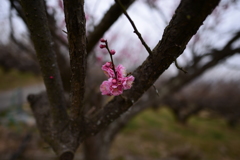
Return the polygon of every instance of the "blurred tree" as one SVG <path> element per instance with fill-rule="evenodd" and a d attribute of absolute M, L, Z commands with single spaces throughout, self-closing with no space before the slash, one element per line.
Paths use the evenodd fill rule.
<path fill-rule="evenodd" d="M 37 95 L 31 95 L 28 97 L 41 135 L 61 159 L 73 159 L 74 153 L 80 144 L 84 142 L 86 160 L 104 160 L 108 159 L 108 152 L 111 144 L 114 138 L 133 116 L 150 106 L 158 106 L 162 102 L 167 103 L 173 94 L 198 77 L 208 69 L 216 65 L 221 61 L 232 55 L 239 52 L 240 48 L 233 48 L 232 46 L 240 37 L 239 32 L 236 32 L 228 41 L 223 48 L 210 48 L 207 54 L 197 54 L 193 44 L 192 56 L 192 60 L 185 65 L 184 69 L 188 71 L 188 74 L 183 74 L 176 60 L 183 52 L 192 36 L 196 33 L 206 18 L 218 4 L 220 0 L 192 2 L 191 0 L 182 0 L 177 8 L 173 17 L 164 31 L 162 38 L 142 64 L 132 73 L 136 79 L 132 88 L 120 96 L 115 97 L 104 106 L 100 106 L 105 100 L 101 95 L 96 93 L 96 89 L 103 79 L 93 66 L 86 71 L 87 59 L 91 58 L 91 52 L 99 40 L 104 34 L 117 20 L 124 10 L 120 6 L 118 0 L 112 5 L 99 22 L 90 33 L 87 33 L 85 26 L 84 0 L 64 1 L 64 8 L 59 0 L 59 6 L 64 10 L 67 29 L 67 40 L 64 34 L 59 28 L 55 19 L 55 12 L 47 12 L 49 9 L 45 2 L 41 0 L 36 2 L 29 0 L 21 0 L 21 5 L 15 0 L 10 0 L 11 4 L 11 9 L 16 11 L 18 15 L 27 25 L 36 53 L 37 57 L 32 54 L 27 54 L 38 60 L 42 75 L 47 89 L 47 93 L 41 93 Z M 161 88 L 158 92 L 159 97 L 155 96 L 156 92 L 150 89 L 145 97 L 151 97 L 139 99 L 155 82 L 158 78 L 174 61 L 179 69 L 179 73 L 175 76 L 160 84 L 156 84 L 156 88 Z M 33 51 L 20 42 L 15 39 L 14 34 L 10 37 L 17 46 L 28 53 Z M 133 0 L 121 0 L 122 5 L 127 8 L 136 1 Z M 64 90 L 70 93 L 71 99 L 65 99 Z M 153 1 L 146 1 L 152 7 L 158 9 Z M 65 53 L 69 48 L 69 57 Z M 195 35 L 195 43 L 197 43 L 198 39 Z M 141 103 L 134 103 L 139 100 Z M 206 58 L 211 59 L 206 62 Z M 199 32 L 198 37 L 202 35 Z M 173 103 L 174 99 L 169 101 Z M 169 106 L 175 106 L 169 103 Z"/>

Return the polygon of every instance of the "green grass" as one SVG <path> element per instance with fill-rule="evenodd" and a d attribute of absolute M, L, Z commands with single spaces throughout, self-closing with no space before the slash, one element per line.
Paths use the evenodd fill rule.
<path fill-rule="evenodd" d="M 33 84 L 42 82 L 42 78 L 40 76 L 36 76 L 30 73 L 22 73 L 16 70 L 11 70 L 7 72 L 4 72 L 2 68 L 0 68 L 0 91 L 4 91 L 19 87 L 25 86 Z"/>
<path fill-rule="evenodd" d="M 206 160 L 238 160 L 240 156 L 239 148 L 240 150 L 240 126 L 234 129 L 230 129 L 226 124 L 224 120 L 220 118 L 207 118 L 196 116 L 191 118 L 186 126 L 178 124 L 169 110 L 165 108 L 162 108 L 157 111 L 148 110 L 135 117 L 130 122 L 118 137 L 114 143 L 112 152 L 115 153 L 114 149 L 121 150 L 121 155 L 131 154 L 137 156 L 146 157 L 150 160 L 152 159 L 161 158 L 173 155 L 177 156 L 184 160 L 192 159 L 197 160 L 197 159 Z"/>
<path fill-rule="evenodd" d="M 143 112 L 130 121 L 123 131 L 117 137 L 112 146 L 111 153 L 115 160 L 125 160 L 127 155 L 144 158 L 148 160 L 155 160 L 161 158 L 172 156 L 180 157 L 181 160 L 238 160 L 240 156 L 240 125 L 236 128 L 232 129 L 229 128 L 224 120 L 220 118 L 210 118 L 195 116 L 189 119 L 188 124 L 185 126 L 181 125 L 176 122 L 172 113 L 166 108 L 162 108 L 158 110 L 152 110 L 150 109 Z M 0 67 L 0 91 L 8 90 L 13 88 L 25 86 L 27 85 L 42 82 L 41 78 L 28 73 L 23 73 L 13 70 L 5 74 Z"/>

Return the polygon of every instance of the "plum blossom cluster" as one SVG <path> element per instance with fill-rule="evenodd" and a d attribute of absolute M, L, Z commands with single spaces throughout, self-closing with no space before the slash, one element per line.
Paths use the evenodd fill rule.
<path fill-rule="evenodd" d="M 125 90 L 130 89 L 134 80 L 134 78 L 131 74 L 131 76 L 126 76 L 126 72 L 124 67 L 122 65 L 118 65 L 115 70 L 116 72 L 116 76 L 113 69 L 113 66 L 111 62 L 106 62 L 102 67 L 102 69 L 106 75 L 109 79 L 107 81 L 103 81 L 103 82 L 100 87 L 100 91 L 102 92 L 102 95 L 107 95 L 111 96 L 112 95 L 116 96 L 122 94 L 124 89 Z"/>
<path fill-rule="evenodd" d="M 115 66 L 113 62 L 112 55 L 116 54 L 115 53 L 115 50 L 109 50 L 107 42 L 107 40 L 101 39 L 100 41 L 106 44 L 100 44 L 100 48 L 106 48 L 108 51 L 111 58 L 111 62 L 106 62 L 102 67 L 102 69 L 105 74 L 108 78 L 108 80 L 102 82 L 102 83 L 100 86 L 100 90 L 102 94 L 102 95 L 115 96 L 121 95 L 123 92 L 123 91 L 131 88 L 134 80 L 135 79 L 132 75 L 128 76 L 125 69 L 121 64 L 116 67 Z"/>

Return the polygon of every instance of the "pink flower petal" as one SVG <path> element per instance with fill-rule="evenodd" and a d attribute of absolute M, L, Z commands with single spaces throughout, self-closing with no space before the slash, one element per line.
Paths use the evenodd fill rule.
<path fill-rule="evenodd" d="M 116 70 L 117 74 L 117 78 L 124 78 L 126 76 L 126 72 L 125 67 L 124 68 L 121 64 L 117 66 Z"/>
<path fill-rule="evenodd" d="M 111 82 L 107 81 L 103 81 L 103 82 L 100 86 L 100 90 L 102 93 L 102 95 L 111 95 L 110 86 L 111 86 Z"/>
<path fill-rule="evenodd" d="M 123 78 L 123 86 L 124 90 L 130 89 L 132 86 L 133 82 L 135 78 L 132 76 L 127 77 Z"/>
<path fill-rule="evenodd" d="M 102 67 L 102 69 L 107 77 L 110 78 L 116 77 L 115 76 L 114 72 L 112 68 L 112 63 L 110 62 L 105 63 Z"/>

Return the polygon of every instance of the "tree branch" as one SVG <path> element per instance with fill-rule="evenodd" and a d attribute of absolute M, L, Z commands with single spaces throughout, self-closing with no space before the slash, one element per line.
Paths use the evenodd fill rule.
<path fill-rule="evenodd" d="M 67 104 L 65 98 L 61 79 L 58 67 L 56 60 L 56 56 L 53 50 L 52 45 L 52 41 L 49 28 L 45 9 L 43 0 L 34 1 L 30 0 L 22 0 L 21 4 L 25 14 L 29 30 L 30 30 L 32 40 L 36 51 L 45 85 L 47 90 L 47 96 L 45 94 L 38 96 L 34 96 L 32 95 L 28 97 L 31 105 L 32 110 L 36 119 L 37 125 L 43 138 L 48 142 L 56 153 L 62 157 L 66 156 L 72 159 L 74 154 L 75 150 L 79 144 L 74 138 L 73 136 L 68 136 L 75 133 L 73 131 L 66 127 L 69 123 L 69 118 L 66 109 Z"/>
<path fill-rule="evenodd" d="M 182 71 L 186 74 L 188 72 L 186 71 L 181 67 L 178 65 L 177 59 L 173 62 L 175 62 L 175 65 L 178 69 Z"/>
<path fill-rule="evenodd" d="M 53 123 L 53 118 L 51 115 L 51 113 L 49 101 L 46 92 L 44 92 L 34 95 L 30 95 L 28 96 L 28 100 L 32 109 L 34 116 L 37 121 L 37 125 L 41 135 L 44 139 L 53 149 L 60 158 L 60 160 L 72 160 L 74 156 L 74 153 L 76 149 L 79 145 L 79 141 L 75 140 L 77 139 L 75 130 L 73 130 L 71 125 L 73 124 L 69 123 L 62 124 L 62 126 L 57 128 Z M 69 158 L 64 159 L 65 156 L 68 156 Z M 61 121 L 61 119 L 58 120 Z"/>
<path fill-rule="evenodd" d="M 114 120 L 118 118 L 121 114 L 125 112 L 131 107 L 133 103 L 137 101 L 142 95 L 155 81 L 170 65 L 183 51 L 192 36 L 196 33 L 198 29 L 202 24 L 205 19 L 212 11 L 218 4 L 220 0 L 215 0 L 211 1 L 203 0 L 197 2 L 189 0 L 182 0 L 173 17 L 169 25 L 165 30 L 161 41 L 157 45 L 153 51 L 153 54 L 146 59 L 141 66 L 140 66 L 133 72 L 133 76 L 136 78 L 133 87 L 127 91 L 121 96 L 116 97 L 111 101 L 100 111 L 95 115 L 89 123 L 88 126 L 92 126 L 88 128 L 88 132 L 95 134 Z"/>
<path fill-rule="evenodd" d="M 147 108 L 155 106 L 159 106 L 159 104 L 173 94 L 177 92 L 188 84 L 193 81 L 208 69 L 209 69 L 214 66 L 221 60 L 223 60 L 239 52 L 240 52 L 240 48 L 236 48 L 236 49 L 226 52 L 224 50 L 220 51 L 214 51 L 210 54 L 214 56 L 215 55 L 220 54 L 223 56 L 219 57 L 221 59 L 213 59 L 214 63 L 211 62 L 211 61 L 206 64 L 201 68 L 197 68 L 192 72 L 186 75 L 179 74 L 160 86 L 163 86 L 159 93 L 157 94 L 160 96 L 154 96 L 156 97 L 150 95 L 151 99 L 151 101 L 145 101 L 139 100 L 141 101 L 134 106 L 133 106 L 130 111 L 125 113 L 115 121 L 109 125 L 109 127 L 104 131 L 107 135 L 105 136 L 112 140 L 118 132 L 120 130 L 128 123 L 131 118 L 132 118 L 138 113 L 142 111 Z M 149 92 L 147 95 L 150 94 Z"/>
<path fill-rule="evenodd" d="M 28 27 L 30 30 L 31 36 L 37 55 L 46 88 L 49 99 L 51 110 L 52 115 L 53 113 L 54 123 L 61 125 L 66 122 L 68 116 L 65 108 L 66 104 L 61 80 L 59 71 L 58 66 L 56 60 L 56 56 L 52 48 L 52 41 L 49 29 L 48 24 L 46 13 L 43 0 L 36 1 L 28 0 L 21 0 L 21 4 L 24 11 L 27 22 Z"/>
<path fill-rule="evenodd" d="M 87 53 L 88 51 L 88 55 L 94 47 L 96 45 L 100 38 L 102 38 L 104 34 L 112 25 L 117 19 L 121 16 L 122 12 L 121 8 L 119 8 L 118 4 L 115 3 L 115 4 L 111 6 L 111 7 L 106 13 L 99 24 L 95 27 L 94 31 L 89 34 L 88 38 Z M 135 0 L 121 0 L 122 5 L 127 9 Z"/>
<path fill-rule="evenodd" d="M 71 81 L 71 108 L 70 117 L 74 120 L 80 118 L 83 106 L 84 91 L 85 83 L 87 54 L 86 49 L 86 32 L 85 25 L 86 19 L 85 21 L 84 4 L 84 0 L 71 0 L 73 1 L 64 0 L 64 7 L 65 17 L 68 33 L 69 48 L 70 54 L 70 62 L 72 74 Z"/>
<path fill-rule="evenodd" d="M 119 5 L 122 10 L 124 14 L 127 18 L 131 24 L 134 30 L 134 32 L 138 37 L 140 40 L 142 44 L 145 48 L 149 54 L 150 56 L 152 53 L 152 52 L 148 45 L 146 44 L 137 28 L 135 24 L 128 14 L 126 10 L 120 0 L 115 0 L 115 2 Z"/>

